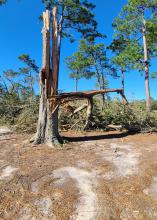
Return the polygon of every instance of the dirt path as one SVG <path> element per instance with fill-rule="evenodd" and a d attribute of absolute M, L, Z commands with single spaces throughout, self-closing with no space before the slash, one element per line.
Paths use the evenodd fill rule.
<path fill-rule="evenodd" d="M 122 133 L 103 134 L 91 133 L 79 134 L 83 136 L 78 142 L 78 138 L 73 138 L 75 142 L 69 143 L 62 149 L 51 149 L 44 145 L 36 147 L 31 146 L 26 142 L 28 135 L 18 135 L 10 133 L 7 129 L 0 129 L 0 219 L 7 220 L 104 220 L 150 220 L 157 220 L 157 134 L 127 136 Z M 65 135 L 74 136 L 77 134 L 71 133 Z"/>

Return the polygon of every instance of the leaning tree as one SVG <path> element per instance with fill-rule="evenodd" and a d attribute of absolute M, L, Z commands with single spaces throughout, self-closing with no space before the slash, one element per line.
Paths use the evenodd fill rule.
<path fill-rule="evenodd" d="M 58 129 L 58 89 L 59 69 L 60 63 L 61 47 L 62 39 L 65 37 L 69 37 L 72 42 L 73 38 L 74 31 L 79 32 L 85 39 L 92 40 L 100 34 L 96 31 L 97 23 L 94 18 L 94 14 L 92 12 L 95 6 L 91 3 L 86 0 L 46 0 L 41 1 L 45 4 L 47 10 L 43 14 L 43 21 L 44 25 L 43 30 L 43 61 L 42 68 L 40 72 L 40 97 L 39 116 L 36 134 L 34 138 L 34 143 L 36 144 L 45 143 L 53 147 L 55 146 L 59 146 L 62 141 Z M 52 42 L 49 40 L 52 39 Z"/>

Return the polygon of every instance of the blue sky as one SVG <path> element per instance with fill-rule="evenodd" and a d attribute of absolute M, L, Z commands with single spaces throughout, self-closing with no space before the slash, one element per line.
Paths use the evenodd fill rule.
<path fill-rule="evenodd" d="M 23 53 L 30 54 L 31 58 L 35 59 L 39 67 L 41 67 L 42 49 L 42 36 L 41 32 L 42 26 L 38 21 L 38 17 L 42 12 L 44 8 L 40 0 L 8 0 L 8 3 L 0 8 L 0 73 L 8 69 L 16 69 L 22 64 L 18 61 L 17 57 Z M 108 36 L 104 43 L 108 46 L 112 40 L 113 34 L 112 23 L 113 19 L 117 16 L 122 6 L 126 4 L 128 0 L 91 0 L 96 6 L 95 12 L 98 25 L 100 31 L 104 33 Z M 145 95 L 144 76 L 141 76 L 137 71 L 133 71 L 126 74 L 126 95 L 128 99 L 144 99 Z M 74 82 L 71 78 L 69 80 L 68 71 L 64 63 L 65 58 L 70 55 L 77 50 L 77 44 L 70 44 L 68 40 L 64 40 L 62 46 L 62 51 L 60 73 L 60 89 L 66 91 L 74 91 Z M 90 80 L 81 80 L 79 86 L 79 90 L 86 90 L 95 89 L 95 78 Z M 151 80 L 151 95 L 153 98 L 157 98 L 157 80 Z M 109 84 L 109 88 L 120 88 L 120 80 L 110 79 Z M 157 67 L 156 60 L 154 60 L 152 66 L 151 71 L 156 71 Z"/>

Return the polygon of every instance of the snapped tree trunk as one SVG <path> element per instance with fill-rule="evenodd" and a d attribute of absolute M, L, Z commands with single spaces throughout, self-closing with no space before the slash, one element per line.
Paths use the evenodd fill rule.
<path fill-rule="evenodd" d="M 146 108 L 147 112 L 150 112 L 151 106 L 150 92 L 149 79 L 149 71 L 148 56 L 147 40 L 146 37 L 146 22 L 144 18 L 143 23 L 143 27 L 142 32 L 143 36 L 143 40 L 144 56 L 144 62 L 145 68 L 144 66 L 145 72 L 145 80 L 146 96 Z"/>
<path fill-rule="evenodd" d="M 52 63 L 52 67 L 51 69 L 50 62 L 50 14 L 48 10 L 45 10 L 47 11 L 43 13 L 43 19 L 44 25 L 42 33 L 43 33 L 43 56 L 42 69 L 40 72 L 40 96 L 39 115 L 37 129 L 37 134 L 36 132 L 34 143 L 37 144 L 45 143 L 52 147 L 56 146 L 57 145 L 58 146 L 60 142 L 60 138 L 58 130 L 58 114 L 57 101 L 56 99 L 52 100 L 48 99 L 52 95 L 56 95 L 58 91 L 58 81 L 57 64 L 56 57 L 54 57 L 54 54 L 57 54 L 57 29 L 53 30 L 53 44 Z M 56 27 L 57 8 L 55 7 L 54 6 L 53 13 L 53 27 Z"/>

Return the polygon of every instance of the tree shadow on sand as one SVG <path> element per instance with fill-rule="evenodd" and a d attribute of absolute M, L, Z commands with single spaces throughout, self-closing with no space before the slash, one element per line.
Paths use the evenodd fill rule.
<path fill-rule="evenodd" d="M 129 135 L 134 135 L 138 133 L 136 132 L 124 131 L 126 132 L 118 133 L 109 134 L 97 135 L 85 135 L 74 137 L 62 136 L 63 140 L 71 142 L 76 142 L 89 141 L 93 141 L 105 139 L 109 139 L 122 138 L 127 137 Z"/>

